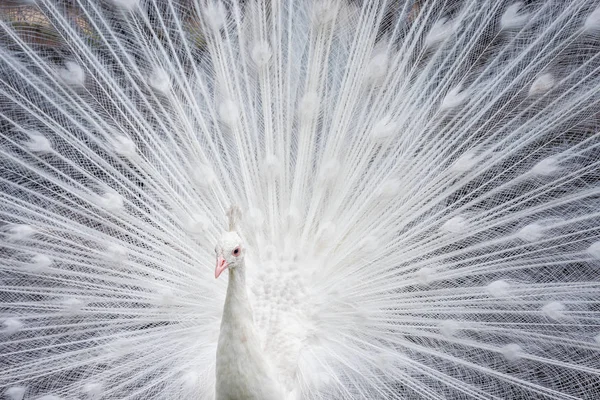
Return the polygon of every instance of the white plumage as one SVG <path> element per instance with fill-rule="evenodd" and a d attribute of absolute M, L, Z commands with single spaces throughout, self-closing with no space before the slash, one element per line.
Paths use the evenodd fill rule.
<path fill-rule="evenodd" d="M 0 5 L 0 393 L 9 399 L 398 399 L 597 399 L 600 395 L 600 119 L 600 5 L 597 1 L 321 0 L 11 0 Z M 244 210 L 235 232 L 226 227 L 226 210 L 234 203 Z M 215 281 L 215 252 L 222 277 Z"/>
<path fill-rule="evenodd" d="M 234 232 L 229 232 L 222 236 L 216 249 L 218 256 L 215 277 L 218 278 L 225 268 L 229 271 L 229 281 L 221 323 L 219 339 L 217 350 L 216 373 L 216 400 L 225 400 L 242 399 L 269 400 L 285 399 L 282 385 L 273 367 L 265 356 L 263 347 L 256 332 L 246 286 L 246 275 L 244 258 L 245 248 L 240 237 Z"/>

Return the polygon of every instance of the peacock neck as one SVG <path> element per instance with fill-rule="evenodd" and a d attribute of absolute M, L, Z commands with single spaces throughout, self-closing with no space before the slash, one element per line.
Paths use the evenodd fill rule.
<path fill-rule="evenodd" d="M 223 314 L 227 318 L 241 318 L 246 317 L 253 318 L 246 286 L 246 277 L 244 264 L 243 263 L 235 268 L 229 269 L 229 278 L 227 291 Z"/>

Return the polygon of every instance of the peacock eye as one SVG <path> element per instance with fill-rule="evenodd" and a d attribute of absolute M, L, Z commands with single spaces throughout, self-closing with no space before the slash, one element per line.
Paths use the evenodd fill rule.
<path fill-rule="evenodd" d="M 237 256 L 238 256 L 240 252 L 240 248 L 238 247 L 237 247 L 232 251 L 232 255 Z"/>

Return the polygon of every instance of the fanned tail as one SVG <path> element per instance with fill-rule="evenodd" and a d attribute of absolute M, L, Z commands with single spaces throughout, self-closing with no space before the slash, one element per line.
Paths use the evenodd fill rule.
<path fill-rule="evenodd" d="M 213 278 L 214 246 L 218 233 L 235 226 L 249 246 L 248 274 L 256 326 L 290 399 L 491 398 L 598 398 L 600 327 L 598 265 L 600 258 L 600 136 L 597 131 L 600 108 L 600 3 L 581 0 L 564 2 L 444 1 L 276 1 L 38 0 L 0 5 L 0 253 L 0 386 L 10 398 L 207 398 L 214 397 L 214 359 L 226 282 Z M 231 204 L 238 204 L 245 217 L 231 211 L 228 226 L 223 217 Z"/>

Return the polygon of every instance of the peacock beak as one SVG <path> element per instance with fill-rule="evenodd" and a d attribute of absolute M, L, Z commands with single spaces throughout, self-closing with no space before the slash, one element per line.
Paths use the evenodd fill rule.
<path fill-rule="evenodd" d="M 218 278 L 223 271 L 228 267 L 228 263 L 227 262 L 222 256 L 218 256 L 216 265 L 215 274 L 215 278 Z"/>

